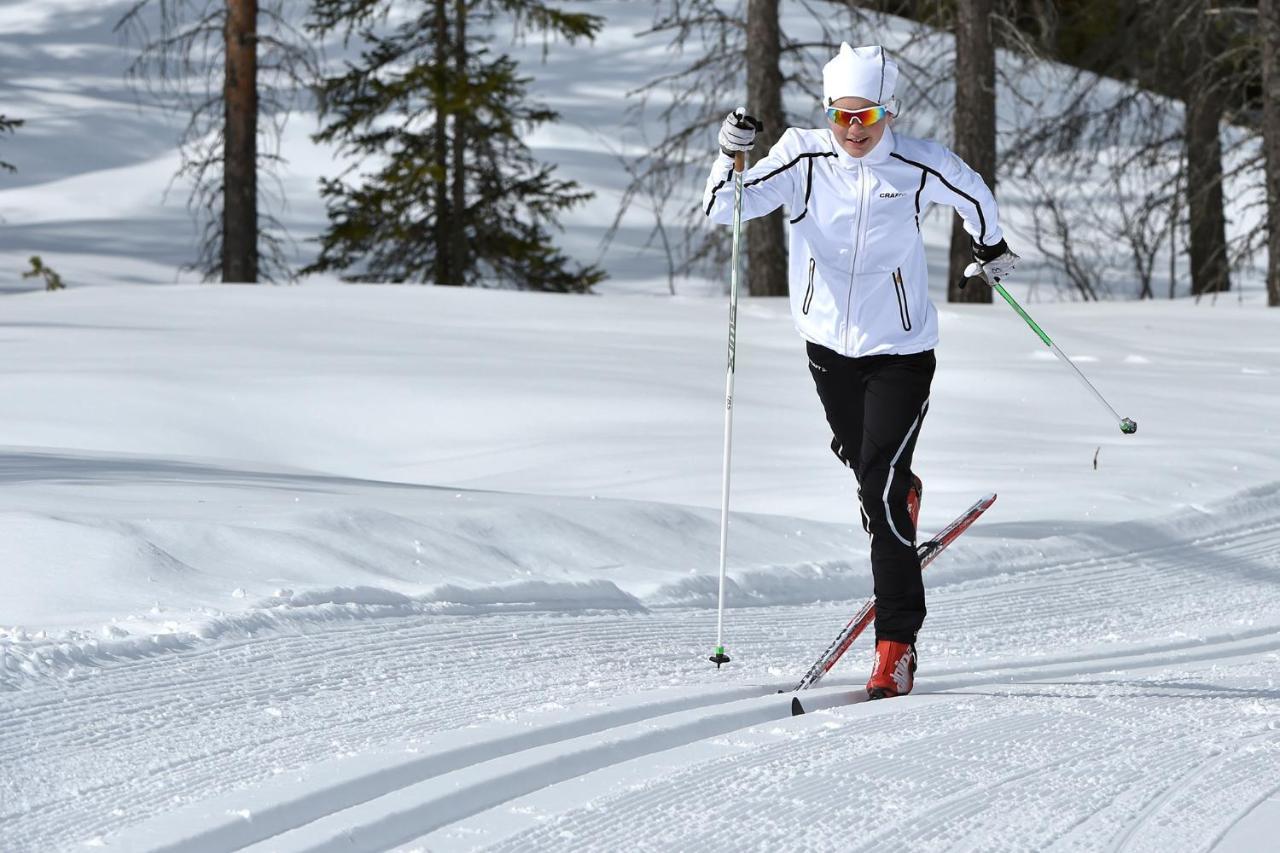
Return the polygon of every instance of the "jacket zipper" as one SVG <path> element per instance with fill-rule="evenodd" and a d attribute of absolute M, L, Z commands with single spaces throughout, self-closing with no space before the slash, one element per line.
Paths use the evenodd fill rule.
<path fill-rule="evenodd" d="M 808 285 L 802 305 L 802 314 L 807 315 L 809 311 L 814 292 L 814 280 L 816 261 L 814 258 L 810 258 L 808 272 Z"/>
<path fill-rule="evenodd" d="M 903 280 L 900 267 L 893 272 L 893 278 L 900 311 L 900 318 L 904 331 L 911 331 L 912 326 L 910 318 L 904 279 Z"/>
<path fill-rule="evenodd" d="M 859 257 L 862 251 L 865 246 L 870 198 L 869 194 L 870 182 L 866 177 L 864 172 L 860 172 L 863 176 L 861 191 L 861 195 L 862 213 L 859 220 L 859 228 L 857 248 L 856 250 Z M 866 169 L 860 163 L 860 169 Z"/>
<path fill-rule="evenodd" d="M 859 257 L 859 244 L 865 210 L 865 204 L 859 204 L 851 249 L 849 289 L 846 305 L 845 326 L 843 345 L 846 351 L 849 347 L 849 339 L 852 329 L 852 304 L 857 262 Z M 860 202 L 866 190 L 861 184 L 865 183 L 862 163 L 858 162 L 859 196 Z"/>

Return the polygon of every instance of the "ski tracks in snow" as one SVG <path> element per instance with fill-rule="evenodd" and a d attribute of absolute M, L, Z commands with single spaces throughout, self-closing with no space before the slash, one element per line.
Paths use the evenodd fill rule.
<path fill-rule="evenodd" d="M 1241 709 L 1277 697 L 1275 689 L 1219 688 L 1149 678 L 1123 684 L 1104 679 L 1066 684 L 1021 683 L 962 687 L 887 702 L 849 705 L 770 725 L 759 725 L 547 788 L 404 844 L 402 850 L 640 849 L 881 850 L 890 845 L 900 850 L 1190 850 L 1211 848 L 1250 808 L 1280 785 L 1280 726 L 1274 712 L 1241 722 Z M 1254 661 L 1217 669 L 1216 676 L 1237 683 L 1258 682 Z"/>
<path fill-rule="evenodd" d="M 916 695 L 886 702 L 861 703 L 867 643 L 856 644 L 822 688 L 802 695 L 808 714 L 790 717 L 788 688 L 846 619 L 849 604 L 738 609 L 728 621 L 733 663 L 718 675 L 693 651 L 707 647 L 715 614 L 704 611 L 386 619 L 229 642 L 104 669 L 80 682 L 38 685 L 2 696 L 0 832 L 19 849 L 78 849 L 87 842 L 115 849 L 254 850 L 655 849 L 882 849 L 886 838 L 906 850 L 1147 850 L 1242 849 L 1235 829 L 1280 789 L 1280 593 L 1275 580 L 1280 527 L 1271 498 L 1181 543 L 1168 541 L 1010 565 L 1008 572 L 933 587 Z"/>

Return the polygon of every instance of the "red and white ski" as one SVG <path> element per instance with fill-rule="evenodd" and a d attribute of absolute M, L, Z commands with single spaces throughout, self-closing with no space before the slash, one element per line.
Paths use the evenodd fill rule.
<path fill-rule="evenodd" d="M 875 602 L 873 597 L 867 601 L 847 624 L 832 643 L 793 690 L 798 691 L 815 686 L 834 666 L 840 658 L 875 617 Z M 929 540 L 916 546 L 920 558 L 922 570 L 962 533 L 996 501 L 996 494 L 992 493 L 976 502 L 949 525 Z"/>

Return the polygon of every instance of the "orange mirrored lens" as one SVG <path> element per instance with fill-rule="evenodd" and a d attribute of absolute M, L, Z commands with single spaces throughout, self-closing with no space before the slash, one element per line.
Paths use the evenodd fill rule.
<path fill-rule="evenodd" d="M 863 126 L 873 125 L 883 120 L 887 112 L 886 106 L 878 105 L 858 110 L 846 110 L 833 107 L 827 108 L 826 112 L 829 121 L 841 127 L 849 127 L 855 122 Z"/>

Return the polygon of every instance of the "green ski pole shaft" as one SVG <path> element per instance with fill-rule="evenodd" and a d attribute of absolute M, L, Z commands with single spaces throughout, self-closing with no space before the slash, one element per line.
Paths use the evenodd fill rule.
<path fill-rule="evenodd" d="M 1057 357 L 1072 370 L 1077 377 L 1117 422 L 1122 433 L 1129 434 L 1136 433 L 1137 423 L 1129 418 L 1120 416 L 1069 357 L 1061 350 L 999 282 L 992 279 L 984 268 L 981 274 L 990 285 L 1028 325 L 1053 353 Z"/>

